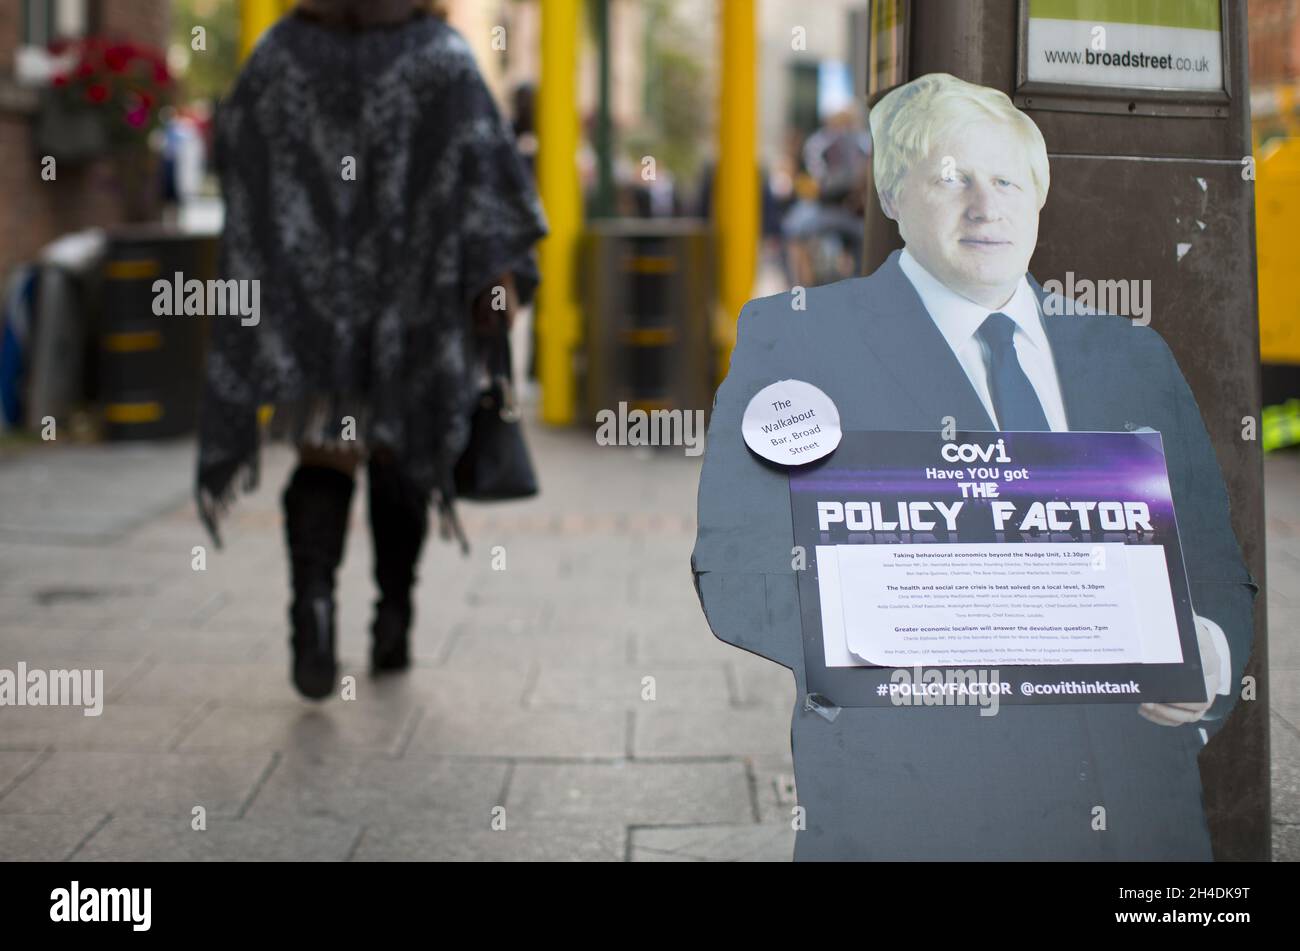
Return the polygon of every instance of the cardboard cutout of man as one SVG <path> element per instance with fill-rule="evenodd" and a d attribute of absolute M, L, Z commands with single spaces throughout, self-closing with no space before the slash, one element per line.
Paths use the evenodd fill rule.
<path fill-rule="evenodd" d="M 1197 405 L 1167 346 L 1155 331 L 1123 317 L 1081 315 L 1026 274 L 1049 184 L 1048 158 L 1041 132 L 1002 92 L 932 73 L 884 96 L 871 113 L 876 187 L 887 215 L 897 222 L 905 245 L 871 275 L 808 290 L 803 310 L 786 294 L 750 301 L 742 310 L 731 368 L 716 397 L 699 492 L 699 530 L 691 563 L 702 605 L 716 637 L 792 668 L 798 690 L 791 731 L 796 783 L 805 822 L 796 839 L 795 859 L 912 859 L 1211 860 L 1197 759 L 1206 738 L 1232 706 L 1252 642 L 1253 586 L 1230 525 L 1227 493 Z M 754 393 L 781 378 L 807 381 L 830 395 L 846 430 L 942 430 L 950 417 L 960 430 L 1130 431 L 1148 426 L 1162 434 L 1187 571 L 1209 701 L 1160 704 L 1113 703 L 1002 705 L 995 716 L 980 717 L 970 706 L 843 707 L 832 721 L 807 705 L 787 470 L 763 462 L 743 443 L 741 417 Z"/>

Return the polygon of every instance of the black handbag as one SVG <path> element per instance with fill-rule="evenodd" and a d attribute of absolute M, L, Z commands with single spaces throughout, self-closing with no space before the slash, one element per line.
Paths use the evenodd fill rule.
<path fill-rule="evenodd" d="M 465 450 L 454 469 L 454 481 L 457 497 L 477 501 L 495 501 L 526 498 L 537 494 L 538 486 L 535 472 L 524 440 L 514 388 L 511 356 L 508 336 L 503 330 L 492 339 L 487 359 L 488 383 L 480 393 L 470 420 L 470 436 Z"/>

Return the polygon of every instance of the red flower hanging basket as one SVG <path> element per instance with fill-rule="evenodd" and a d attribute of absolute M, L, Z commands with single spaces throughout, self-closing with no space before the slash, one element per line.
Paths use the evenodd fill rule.
<path fill-rule="evenodd" d="M 142 147 L 160 122 L 159 109 L 169 101 L 173 83 L 162 52 L 145 45 L 99 37 L 88 37 L 77 41 L 52 44 L 50 52 L 70 63 L 67 68 L 54 76 L 50 88 L 45 91 L 35 131 L 37 151 L 74 164 L 98 157 L 115 148 Z"/>

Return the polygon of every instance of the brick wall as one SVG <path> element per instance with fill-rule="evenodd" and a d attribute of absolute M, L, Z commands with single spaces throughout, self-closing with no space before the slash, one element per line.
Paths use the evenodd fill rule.
<path fill-rule="evenodd" d="M 1297 77 L 1297 45 L 1300 40 L 1300 11 L 1296 0 L 1251 0 L 1248 10 L 1249 38 L 1249 59 L 1251 83 L 1256 86 L 1295 82 Z"/>
<path fill-rule="evenodd" d="M 107 226 L 122 221 L 121 190 L 110 161 L 100 161 L 79 169 L 58 168 L 56 181 L 42 181 L 39 156 L 34 155 L 31 137 L 31 94 L 14 85 L 14 54 L 21 40 L 22 18 L 18 0 L 0 0 L 0 231 L 0 281 L 4 280 L 14 265 L 31 260 L 40 248 L 61 234 L 94 225 Z M 165 50 L 168 36 L 170 4 L 162 0 L 93 0 L 92 23 L 97 16 L 100 34 L 148 43 Z"/>

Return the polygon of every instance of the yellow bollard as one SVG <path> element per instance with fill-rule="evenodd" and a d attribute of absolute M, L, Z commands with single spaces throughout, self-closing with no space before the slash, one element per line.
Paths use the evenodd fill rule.
<path fill-rule="evenodd" d="M 542 421 L 562 426 L 574 422 L 576 411 L 576 393 L 572 354 L 580 339 L 580 313 L 576 298 L 576 253 L 582 222 L 582 199 L 576 161 L 579 139 L 579 126 L 576 66 L 578 55 L 580 0 L 541 0 L 541 74 L 537 98 L 538 148 L 536 163 L 540 194 L 550 229 L 539 250 L 541 278 L 536 304 L 538 327 L 538 370 L 542 393 Z"/>
<path fill-rule="evenodd" d="M 718 379 L 725 377 L 736 338 L 736 321 L 743 305 L 751 298 L 755 279 L 760 226 L 760 193 L 757 148 L 757 51 L 754 0 L 719 0 L 721 53 L 718 162 L 715 174 L 715 237 L 717 248 L 721 316 L 714 336 L 719 350 Z"/>

